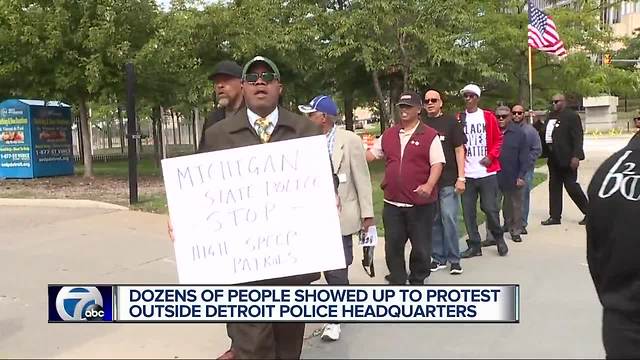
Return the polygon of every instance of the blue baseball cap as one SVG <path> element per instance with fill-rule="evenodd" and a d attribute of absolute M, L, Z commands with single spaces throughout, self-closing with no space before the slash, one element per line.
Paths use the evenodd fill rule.
<path fill-rule="evenodd" d="M 333 116 L 338 116 L 338 108 L 337 106 L 330 96 L 323 95 L 319 95 L 312 99 L 308 105 L 299 105 L 298 108 L 300 112 L 307 114 L 307 113 L 320 112 Z"/>

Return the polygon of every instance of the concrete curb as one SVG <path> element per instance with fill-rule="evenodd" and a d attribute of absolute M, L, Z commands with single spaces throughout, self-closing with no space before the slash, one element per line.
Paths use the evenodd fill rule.
<path fill-rule="evenodd" d="M 22 199 L 0 198 L 0 206 L 9 206 L 32 207 L 46 207 L 69 208 L 93 208 L 113 210 L 129 210 L 129 208 L 114 204 L 89 200 L 61 199 Z"/>

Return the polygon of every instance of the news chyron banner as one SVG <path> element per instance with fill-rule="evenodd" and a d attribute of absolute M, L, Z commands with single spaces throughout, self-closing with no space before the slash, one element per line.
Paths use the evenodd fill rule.
<path fill-rule="evenodd" d="M 49 322 L 107 322 L 130 323 L 181 323 L 204 322 L 212 323 L 245 322 L 371 323 L 376 322 L 402 323 L 441 322 L 480 323 L 518 323 L 520 318 L 519 285 L 454 285 L 398 286 L 370 285 L 335 286 L 219 286 L 193 285 L 49 285 Z"/>

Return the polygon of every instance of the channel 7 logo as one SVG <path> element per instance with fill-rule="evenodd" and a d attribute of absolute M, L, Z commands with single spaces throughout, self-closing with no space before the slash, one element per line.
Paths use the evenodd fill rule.
<path fill-rule="evenodd" d="M 112 307 L 113 299 L 112 300 L 113 288 L 110 286 L 86 286 L 82 285 L 74 286 L 64 286 L 50 285 L 48 289 L 49 313 L 49 322 L 111 322 L 113 319 Z"/>

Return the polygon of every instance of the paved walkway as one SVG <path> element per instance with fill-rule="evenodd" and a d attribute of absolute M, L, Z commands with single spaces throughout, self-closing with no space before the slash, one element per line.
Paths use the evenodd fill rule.
<path fill-rule="evenodd" d="M 170 325 L 114 324 L 47 324 L 46 286 L 50 283 L 173 283 L 177 281 L 171 245 L 166 236 L 166 220 L 164 216 L 113 209 L 85 207 L 81 208 L 38 206 L 23 206 L 2 204 L 0 247 L 0 262 L 3 266 L 0 294 L 0 358 L 42 358 L 47 357 L 72 358 L 216 358 L 229 344 L 223 324 Z M 303 353 L 304 358 L 467 357 L 603 357 L 600 336 L 600 309 L 589 277 L 585 257 L 584 228 L 576 224 L 582 218 L 573 204 L 567 198 L 562 226 L 542 228 L 538 222 L 547 216 L 547 191 L 544 183 L 534 191 L 529 234 L 521 244 L 511 243 L 508 257 L 500 258 L 492 248 L 485 251 L 484 256 L 463 262 L 464 275 L 455 277 L 445 272 L 434 273 L 429 282 L 433 284 L 456 283 L 521 283 L 521 323 L 509 325 L 487 324 L 344 325 L 341 341 L 323 344 L 313 333 L 321 324 L 307 325 L 308 338 Z M 625 139 L 586 140 L 588 160 L 582 163 L 580 179 L 585 189 L 596 166 L 609 154 L 623 146 Z M 359 263 L 361 256 L 357 250 L 351 276 L 353 283 L 382 283 L 386 268 L 380 246 L 376 255 L 377 278 L 367 278 Z"/>

